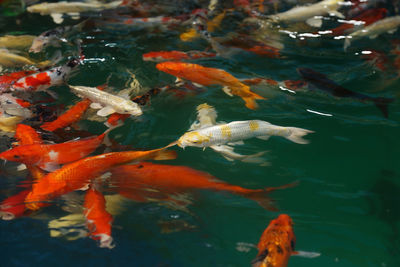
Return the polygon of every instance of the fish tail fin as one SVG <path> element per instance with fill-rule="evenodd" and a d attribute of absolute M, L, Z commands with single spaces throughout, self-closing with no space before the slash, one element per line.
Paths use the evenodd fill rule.
<path fill-rule="evenodd" d="M 373 101 L 376 106 L 382 113 L 385 118 L 388 118 L 388 104 L 394 101 L 394 99 L 392 98 L 385 98 L 377 97 L 379 98 L 374 98 Z"/>
<path fill-rule="evenodd" d="M 276 187 L 270 187 L 262 189 L 250 190 L 242 194 L 243 196 L 252 200 L 256 202 L 262 207 L 267 210 L 272 211 L 278 211 L 278 209 L 275 204 L 274 200 L 268 196 L 268 192 L 269 193 L 276 190 L 284 189 L 293 187 L 299 184 L 297 183 L 299 182 L 294 182 L 292 183 Z"/>
<path fill-rule="evenodd" d="M 255 110 L 254 109 L 258 108 L 258 106 L 256 102 L 254 101 L 257 99 L 265 99 L 265 98 L 255 93 L 251 92 L 249 93 L 252 93 L 248 96 L 244 97 L 242 97 L 246 104 L 245 104 L 247 108 L 251 109 Z"/>
<path fill-rule="evenodd" d="M 105 130 L 103 134 L 99 135 L 99 139 L 102 140 L 103 140 L 102 143 L 107 146 L 111 146 L 112 144 L 111 140 L 110 140 L 108 135 L 111 131 L 119 126 L 118 124 L 117 126 L 111 127 L 106 130 Z"/>
<path fill-rule="evenodd" d="M 308 144 L 310 141 L 303 139 L 303 135 L 304 136 L 310 133 L 314 133 L 314 131 L 309 130 L 301 128 L 293 127 L 285 127 L 290 131 L 290 135 L 285 137 L 286 138 L 291 141 L 300 144 Z"/>
<path fill-rule="evenodd" d="M 344 46 L 343 47 L 344 51 L 347 51 L 347 49 L 351 44 L 351 40 L 350 39 L 352 38 L 347 37 L 344 42 Z"/>
<path fill-rule="evenodd" d="M 155 160 L 170 160 L 175 159 L 177 158 L 177 154 L 176 151 L 170 150 L 163 150 L 165 149 L 158 151 L 154 157 L 152 158 Z"/>

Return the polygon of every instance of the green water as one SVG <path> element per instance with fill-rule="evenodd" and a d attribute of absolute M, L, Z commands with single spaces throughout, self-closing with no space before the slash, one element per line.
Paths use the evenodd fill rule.
<path fill-rule="evenodd" d="M 127 199 L 118 205 L 121 211 L 114 218 L 112 233 L 116 247 L 111 250 L 99 248 L 93 240 L 86 238 L 69 241 L 64 237 L 52 238 L 49 234 L 48 222 L 69 214 L 64 208 L 70 204 L 63 199 L 55 199 L 55 204 L 30 215 L 11 221 L 0 221 L 0 241 L 4 266 L 71 265 L 85 266 L 89 265 L 112 266 L 120 265 L 143 266 L 248 266 L 257 253 L 255 247 L 241 253 L 237 248 L 239 242 L 257 244 L 261 234 L 270 221 L 282 213 L 290 214 L 295 224 L 296 249 L 321 253 L 319 257 L 312 259 L 292 256 L 288 266 L 400 266 L 400 219 L 399 196 L 400 148 L 399 135 L 400 108 L 397 100 L 389 106 L 389 118 L 385 119 L 374 105 L 307 90 L 294 93 L 254 86 L 253 90 L 270 98 L 258 102 L 260 108 L 254 111 L 246 109 L 241 98 L 226 96 L 218 86 L 211 86 L 203 93 L 182 98 L 166 93 L 153 97 L 140 118 L 126 120 L 125 125 L 112 132 L 110 136 L 120 144 L 142 149 L 152 149 L 166 145 L 180 137 L 196 118 L 196 105 L 207 102 L 218 110 L 218 120 L 226 122 L 255 119 L 265 120 L 277 125 L 300 127 L 316 131 L 305 138 L 312 142 L 307 145 L 299 145 L 278 137 L 273 137 L 268 140 L 250 139 L 236 149 L 247 154 L 267 150 L 268 167 L 239 162 L 229 162 L 210 149 L 186 148 L 174 148 L 178 153 L 178 158 L 164 164 L 181 165 L 207 172 L 221 180 L 248 188 L 261 188 L 281 185 L 298 181 L 298 186 L 269 194 L 279 208 L 278 212 L 266 211 L 251 200 L 232 194 L 200 190 L 188 196 L 192 204 L 188 206 L 188 211 L 175 210 L 156 203 L 136 203 Z M 284 36 L 284 59 L 272 59 L 243 52 L 232 58 L 201 59 L 195 62 L 205 66 L 220 68 L 239 78 L 266 77 L 281 81 L 287 79 L 301 79 L 295 70 L 299 67 L 310 67 L 327 75 L 337 83 L 351 90 L 381 97 L 397 97 L 399 81 L 386 85 L 388 80 L 394 77 L 393 70 L 379 72 L 354 53 L 369 49 L 381 49 L 387 53 L 390 49 L 389 41 L 399 39 L 399 33 L 383 35 L 373 40 L 359 40 L 347 53 L 342 50 L 343 40 L 308 40 L 305 44 Z M 143 86 L 152 87 L 173 83 L 174 77 L 157 71 L 155 63 L 142 61 L 142 53 L 160 50 L 204 50 L 208 44 L 201 40 L 185 43 L 179 41 L 180 31 L 151 32 L 131 29 L 93 28 L 76 34 L 72 38 L 82 38 L 85 62 L 68 82 L 74 85 L 96 86 L 104 83 L 110 74 L 109 85 L 121 90 L 129 77 L 127 70 L 134 73 Z M 49 17 L 24 13 L 16 17 L 0 17 L 0 34 L 38 34 L 56 26 Z M 16 174 L 1 177 L 0 198 L 4 198 L 20 191 L 16 185 L 25 178 L 23 174 Z M 58 93 L 59 98 L 55 104 L 76 102 L 78 98 L 69 92 L 66 85 L 50 89 Z M 172 233 L 161 233 L 160 221 L 185 223 L 190 226 Z M 96 135 L 106 129 L 101 123 L 85 120 L 80 123 L 80 127 Z M 65 43 L 62 48 L 65 57 L 74 55 L 76 48 Z M 34 57 L 45 59 L 58 49 L 51 48 Z M 83 202 L 83 191 L 74 195 L 74 203 L 79 207 Z M 307 109 L 333 115 L 327 116 L 310 113 Z M 2 165 L 8 172 L 11 165 Z M 76 23 L 67 19 L 65 25 Z M 83 225 L 72 228 L 84 229 Z"/>

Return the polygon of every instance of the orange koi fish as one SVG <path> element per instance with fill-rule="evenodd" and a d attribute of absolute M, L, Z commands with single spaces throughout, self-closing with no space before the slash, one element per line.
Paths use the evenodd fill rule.
<path fill-rule="evenodd" d="M 373 23 L 386 17 L 387 12 L 387 8 L 374 8 L 376 9 L 371 9 L 367 10 L 361 14 L 351 19 L 352 22 L 357 21 L 361 24 L 357 24 L 359 25 L 363 25 L 363 27 L 367 26 Z M 330 34 L 335 35 L 339 35 L 348 34 L 354 31 L 356 27 L 355 28 L 356 24 L 352 23 L 345 23 L 333 29 L 331 29 L 332 33 Z"/>
<path fill-rule="evenodd" d="M 267 194 L 275 190 L 287 188 L 293 186 L 293 184 L 284 185 L 284 186 L 261 189 L 248 189 L 221 181 L 207 173 L 183 166 L 179 166 L 155 164 L 148 162 L 143 162 L 136 165 L 126 165 L 116 167 L 110 170 L 111 176 L 111 181 L 114 182 L 117 189 L 120 194 L 134 200 L 144 202 L 148 198 L 169 198 L 164 195 L 185 191 L 198 190 L 205 190 L 224 191 L 243 196 L 255 201 L 265 208 L 271 210 L 276 210 Z"/>
<path fill-rule="evenodd" d="M 185 52 L 179 51 L 173 50 L 175 51 L 165 51 L 151 52 L 143 54 L 142 57 L 144 61 L 152 61 L 157 62 L 170 61 L 191 60 L 208 57 L 214 57 L 217 55 L 214 53 L 198 51 L 191 51 Z"/>
<path fill-rule="evenodd" d="M 252 262 L 252 267 L 286 267 L 289 259 L 291 255 L 296 254 L 296 252 L 294 252 L 296 239 L 292 227 L 293 223 L 291 218 L 285 214 L 280 214 L 277 219 L 272 220 L 268 226 L 264 231 L 257 246 L 259 251 L 256 258 Z"/>
<path fill-rule="evenodd" d="M 106 210 L 106 201 L 104 197 L 100 192 L 96 190 L 93 184 L 90 189 L 86 193 L 83 205 L 85 209 L 84 214 L 86 218 L 88 228 L 90 232 L 91 238 L 95 240 L 100 240 L 100 247 L 113 248 L 112 242 L 113 240 L 111 236 L 111 224 L 113 219 L 111 215 Z"/>
<path fill-rule="evenodd" d="M 4 220 L 10 220 L 23 216 L 25 212 L 25 204 L 24 202 L 27 195 L 29 194 L 30 190 L 23 190 L 17 194 L 9 197 L 2 201 L 0 205 L 0 218 Z"/>
<path fill-rule="evenodd" d="M 52 68 L 46 71 L 32 74 L 19 79 L 10 87 L 10 91 L 41 91 L 45 90 L 51 86 L 60 85 L 67 81 L 72 70 L 76 68 L 80 63 L 80 59 L 72 59 L 67 64 L 58 67 Z"/>
<path fill-rule="evenodd" d="M 257 94 L 250 91 L 250 87 L 242 83 L 236 78 L 230 74 L 225 71 L 220 69 L 204 67 L 200 65 L 191 63 L 175 62 L 163 62 L 157 64 L 156 68 L 162 71 L 180 78 L 186 79 L 199 84 L 207 86 L 210 85 L 219 85 L 224 86 L 224 91 L 229 95 L 236 95 L 242 98 L 245 102 L 247 107 L 251 109 L 256 109 L 257 107 L 256 99 L 266 99 Z"/>
<path fill-rule="evenodd" d="M 52 171 L 60 165 L 78 160 L 92 153 L 103 141 L 109 130 L 108 130 L 100 135 L 75 141 L 75 140 L 57 144 L 35 144 L 23 145 L 16 147 L 4 152 L 0 153 L 0 159 L 18 162 L 39 167 L 45 170 Z"/>
<path fill-rule="evenodd" d="M 135 151 L 113 152 L 90 157 L 82 159 L 66 165 L 55 171 L 48 174 L 34 184 L 33 185 L 32 190 L 25 199 L 26 207 L 29 209 L 34 210 L 38 209 L 40 202 L 47 201 L 67 193 L 83 188 L 95 178 L 109 169 L 116 166 L 134 161 L 151 160 L 167 160 L 176 158 L 176 151 L 166 151 L 165 148 L 161 148 L 147 151 Z"/>

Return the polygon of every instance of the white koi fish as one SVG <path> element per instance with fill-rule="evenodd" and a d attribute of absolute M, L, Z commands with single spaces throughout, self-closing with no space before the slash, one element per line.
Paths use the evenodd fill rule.
<path fill-rule="evenodd" d="M 378 21 L 365 27 L 362 29 L 354 32 L 346 37 L 344 45 L 344 49 L 345 51 L 349 45 L 350 47 L 351 41 L 352 40 L 359 39 L 365 37 L 370 37 L 368 38 L 373 39 L 375 38 L 379 35 L 387 32 L 388 33 L 394 33 L 400 25 L 400 16 L 392 16 L 394 17 L 389 17 Z"/>
<path fill-rule="evenodd" d="M 95 1 L 87 2 L 72 2 L 60 1 L 62 2 L 51 3 L 45 2 L 38 4 L 29 6 L 27 9 L 28 12 L 35 13 L 39 13 L 42 15 L 51 15 L 55 23 L 60 24 L 63 20 L 62 16 L 65 14 L 72 16 L 72 18 L 79 18 L 79 13 L 84 12 L 91 12 L 102 11 L 102 10 L 115 8 L 122 4 L 123 1 L 116 1 L 108 3 L 103 3 Z"/>
<path fill-rule="evenodd" d="M 177 142 L 177 145 L 183 148 L 187 146 L 203 147 L 203 148 L 215 145 L 223 145 L 227 143 L 233 143 L 254 137 L 261 139 L 266 140 L 271 136 L 280 136 L 299 144 L 306 144 L 310 142 L 302 138 L 304 135 L 314 132 L 306 129 L 291 127 L 285 127 L 274 125 L 268 122 L 259 120 L 251 120 L 249 121 L 239 121 L 207 127 L 185 133 Z"/>
<path fill-rule="evenodd" d="M 93 102 L 90 107 L 96 109 L 100 109 L 97 113 L 97 115 L 102 116 L 106 116 L 116 112 L 122 114 L 130 114 L 134 116 L 139 116 L 143 113 L 139 105 L 132 101 L 124 98 L 120 96 L 114 95 L 100 90 L 94 87 L 78 86 L 73 86 L 69 85 L 70 89 L 76 94 L 81 97 L 88 98 Z"/>
<path fill-rule="evenodd" d="M 316 16 L 332 15 L 336 16 L 340 18 L 345 18 L 342 14 L 337 11 L 341 6 L 341 3 L 343 3 L 343 0 L 325 0 L 314 4 L 305 6 L 301 6 L 295 7 L 287 11 L 273 15 L 267 16 L 271 19 L 276 22 L 281 22 L 290 23 L 306 21 L 307 24 L 314 27 L 320 27 L 322 24 L 322 19 Z"/>

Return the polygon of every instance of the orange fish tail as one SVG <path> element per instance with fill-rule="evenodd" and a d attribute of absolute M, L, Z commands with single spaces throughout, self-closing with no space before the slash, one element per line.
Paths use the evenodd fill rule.
<path fill-rule="evenodd" d="M 177 154 L 176 151 L 170 150 L 165 150 L 163 149 L 156 153 L 156 155 L 152 158 L 155 160 L 170 160 L 175 159 L 177 158 Z"/>

